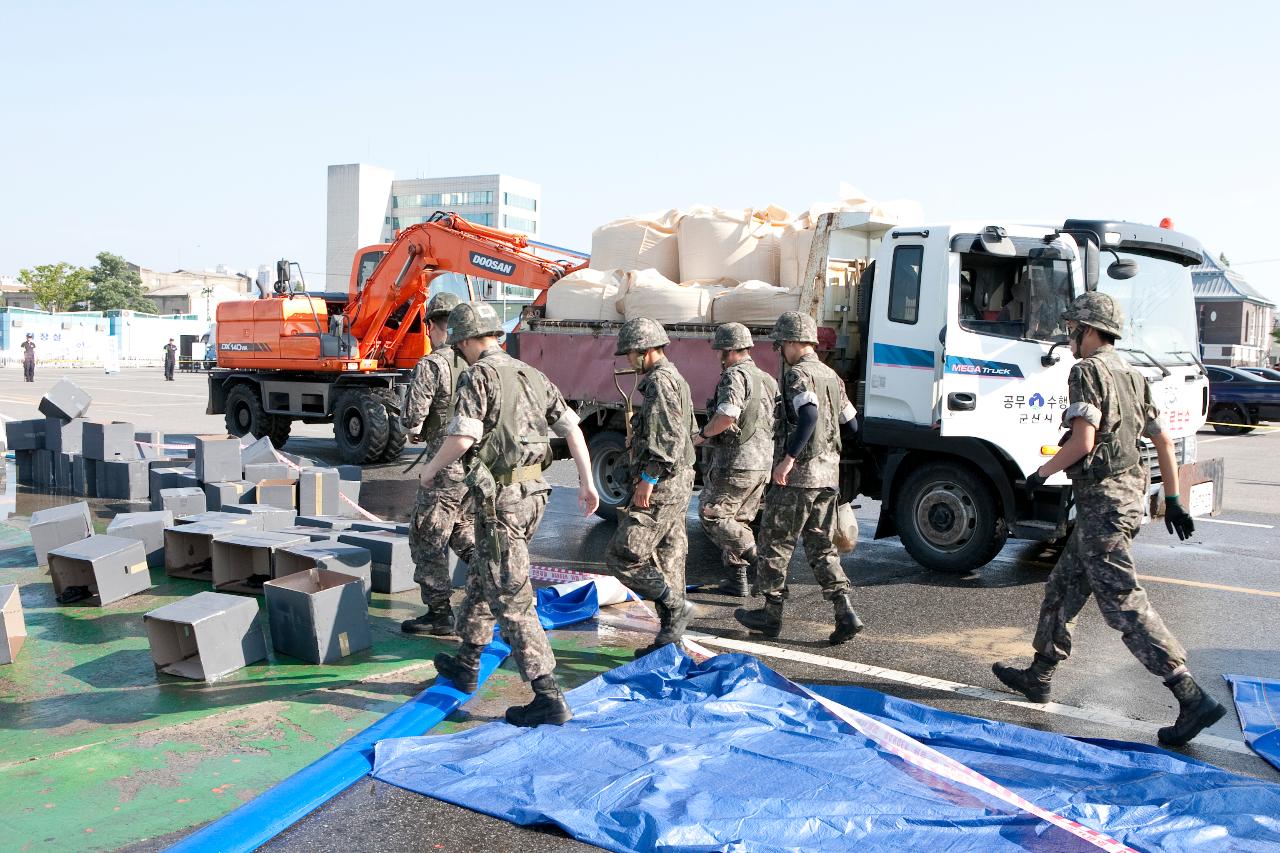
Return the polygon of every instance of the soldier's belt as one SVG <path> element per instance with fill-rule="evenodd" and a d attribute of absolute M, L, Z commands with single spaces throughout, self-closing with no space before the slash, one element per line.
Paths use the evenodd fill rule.
<path fill-rule="evenodd" d="M 494 475 L 494 481 L 501 485 L 508 486 L 524 482 L 541 479 L 542 473 L 542 467 L 540 463 L 518 467 L 506 475 Z"/>

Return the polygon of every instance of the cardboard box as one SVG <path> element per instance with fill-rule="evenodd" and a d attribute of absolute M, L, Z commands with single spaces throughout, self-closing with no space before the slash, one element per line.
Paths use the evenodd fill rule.
<path fill-rule="evenodd" d="M 95 535 L 81 541 L 51 550 L 48 555 L 50 573 L 55 593 L 59 601 L 74 588 L 87 588 L 88 593 L 102 606 L 146 590 L 152 586 L 146 552 L 141 542 L 108 535 Z"/>
<path fill-rule="evenodd" d="M 410 553 L 408 537 L 382 532 L 357 532 L 349 531 L 339 536 L 339 543 L 355 545 L 369 550 L 371 559 L 371 577 L 374 591 L 389 593 L 399 592 L 417 588 L 413 579 L 414 567 Z"/>
<path fill-rule="evenodd" d="M 309 543 L 308 537 L 268 531 L 246 531 L 219 537 L 211 541 L 212 584 L 216 591 L 237 592 L 256 595 L 261 594 L 263 583 L 275 577 L 275 553 L 280 548 Z"/>
<path fill-rule="evenodd" d="M 72 482 L 71 491 L 76 495 L 84 497 L 98 497 L 97 468 L 94 460 L 87 459 L 79 454 L 71 456 L 71 472 Z"/>
<path fill-rule="evenodd" d="M 176 525 L 184 525 L 202 523 L 213 523 L 250 530 L 262 530 L 262 516 L 231 513 L 223 511 L 207 511 L 174 519 Z"/>
<path fill-rule="evenodd" d="M 409 536 L 411 526 L 407 523 L 384 521 L 377 521 L 359 520 L 353 522 L 349 529 L 353 532 L 371 532 L 390 533 L 402 536 Z"/>
<path fill-rule="evenodd" d="M 166 490 L 191 487 L 191 483 L 187 479 L 185 475 L 194 476 L 194 470 L 187 468 L 167 465 L 159 466 L 149 462 L 149 494 L 151 498 L 151 510 L 163 510 L 161 493 Z"/>
<path fill-rule="evenodd" d="M 350 518 L 363 518 L 359 510 L 362 484 L 359 480 L 351 480 L 339 479 L 339 502 L 341 515 Z"/>
<path fill-rule="evenodd" d="M 135 459 L 140 457 L 134 438 L 134 425 L 126 422 L 106 422 L 89 420 L 85 422 L 83 429 L 83 454 L 87 459 L 100 460 L 125 459 Z"/>
<path fill-rule="evenodd" d="M 156 431 L 137 431 L 133 436 L 138 447 L 141 458 L 152 461 L 167 460 L 167 449 L 162 446 L 165 442 L 164 433 Z"/>
<path fill-rule="evenodd" d="M 55 484 L 57 489 L 61 491 L 74 492 L 73 459 L 79 454 L 57 453 L 54 460 L 55 468 Z"/>
<path fill-rule="evenodd" d="M 83 540 L 93 534 L 90 511 L 87 503 L 80 502 L 72 504 L 39 511 L 32 513 L 29 530 L 38 565 L 48 565 L 47 555 L 51 550 Z"/>
<path fill-rule="evenodd" d="M 148 500 L 149 494 L 149 463 L 145 460 L 131 460 L 107 461 L 101 463 L 99 489 L 99 497 L 111 499 L 134 501 Z"/>
<path fill-rule="evenodd" d="M 247 499 L 252 493 L 254 485 L 247 481 L 232 481 L 217 483 L 207 483 L 203 485 L 206 496 L 206 505 L 208 510 L 215 511 L 221 510 L 224 505 L 236 505 Z"/>
<path fill-rule="evenodd" d="M 53 453 L 46 449 L 32 451 L 32 485 L 39 489 L 50 491 L 55 487 L 56 480 L 55 469 L 55 457 Z"/>
<path fill-rule="evenodd" d="M 300 514 L 296 520 L 297 524 L 301 526 L 305 526 L 338 530 L 347 530 L 352 526 L 352 520 L 338 516 L 309 516 Z"/>
<path fill-rule="evenodd" d="M 158 608 L 143 616 L 153 660 L 157 670 L 180 677 L 209 682 L 215 681 L 249 664 L 265 659 L 267 655 L 266 644 L 258 618 L 258 602 L 249 598 L 212 592 L 201 592 L 193 596 Z"/>
<path fill-rule="evenodd" d="M 56 383 L 43 397 L 38 406 L 39 411 L 46 416 L 69 420 L 80 418 L 89 410 L 92 399 L 88 393 L 71 381 L 64 379 Z"/>
<path fill-rule="evenodd" d="M 18 586 L 14 584 L 0 586 L 0 665 L 13 663 L 27 637 L 27 631 Z"/>
<path fill-rule="evenodd" d="M 230 513 L 241 513 L 258 515 L 262 516 L 262 528 L 267 531 L 274 530 L 294 525 L 297 514 L 295 510 L 255 503 L 223 506 L 223 511 Z"/>
<path fill-rule="evenodd" d="M 34 450 L 14 450 L 17 481 L 20 485 L 25 485 L 29 486 L 33 484 L 34 462 Z"/>
<path fill-rule="evenodd" d="M 55 417 L 46 418 L 46 425 L 45 448 L 55 453 L 80 454 L 83 450 L 83 441 L 84 427 L 87 421 L 81 418 L 66 421 Z"/>
<path fill-rule="evenodd" d="M 267 582 L 264 586 L 267 613 L 274 647 L 279 652 L 316 664 L 330 663 L 371 646 L 372 640 L 368 617 L 368 605 L 359 578 L 316 568 Z"/>
<path fill-rule="evenodd" d="M 45 418 L 17 421 L 9 421 L 5 423 L 6 440 L 8 448 L 15 451 L 43 449 L 47 447 L 47 427 Z"/>
<path fill-rule="evenodd" d="M 233 481 L 241 478 L 242 470 L 241 448 L 237 437 L 224 435 L 204 435 L 195 437 L 195 475 L 200 482 L 222 482 Z"/>
<path fill-rule="evenodd" d="M 339 535 L 345 531 L 298 525 L 277 529 L 272 532 L 291 534 L 304 537 L 313 542 L 336 542 Z"/>
<path fill-rule="evenodd" d="M 279 462 L 276 451 L 269 438 L 265 437 L 255 439 L 250 434 L 240 438 L 242 464 L 275 463 Z"/>
<path fill-rule="evenodd" d="M 296 483 L 292 480 L 286 479 L 260 480 L 255 487 L 255 502 L 259 504 L 279 507 L 292 510 L 295 506 L 296 492 Z"/>
<path fill-rule="evenodd" d="M 218 537 L 238 534 L 244 532 L 244 528 L 212 522 L 170 526 L 164 530 L 164 565 L 167 576 L 206 580 L 210 580 L 212 576 L 212 541 Z"/>
<path fill-rule="evenodd" d="M 299 475 L 298 508 L 301 514 L 312 516 L 340 515 L 339 484 L 338 469 L 309 467 L 302 469 Z"/>
<path fill-rule="evenodd" d="M 174 524 L 172 513 L 167 511 L 159 511 L 143 512 L 120 513 L 114 517 L 107 528 L 107 534 L 122 539 L 130 539 L 141 542 L 147 557 L 148 565 L 154 567 L 164 567 L 164 529 Z"/>
<path fill-rule="evenodd" d="M 263 480 L 284 480 L 297 481 L 297 473 L 289 466 L 283 463 L 273 462 L 269 463 L 251 463 L 243 465 L 243 479 L 251 483 L 257 483 Z"/>
<path fill-rule="evenodd" d="M 176 517 L 188 516 L 206 511 L 205 492 L 197 487 L 180 488 L 162 489 L 160 493 L 160 510 L 168 510 Z"/>
<path fill-rule="evenodd" d="M 309 544 L 292 546 L 280 549 L 275 555 L 275 569 L 277 577 L 285 577 L 295 573 L 312 569 L 322 569 L 360 578 L 366 599 L 370 597 L 372 592 L 371 559 L 368 549 L 354 545 L 333 542 L 313 542 Z"/>

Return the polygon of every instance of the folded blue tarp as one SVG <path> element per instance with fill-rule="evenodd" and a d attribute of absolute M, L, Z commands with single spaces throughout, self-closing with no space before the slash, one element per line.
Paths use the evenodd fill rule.
<path fill-rule="evenodd" d="M 605 674 L 569 693 L 576 716 L 568 725 L 524 730 L 496 722 L 453 735 L 380 741 L 375 750 L 375 778 L 520 824 L 553 823 L 582 840 L 612 850 L 847 850 L 853 849 L 1006 850 L 1092 850 L 1097 848 L 977 787 L 949 781 L 885 751 L 790 682 L 747 655 L 720 655 L 700 664 L 669 647 Z M 1272 850 L 1280 841 L 1280 786 L 1228 773 L 1163 751 L 1128 752 L 1079 742 L 1061 736 L 949 713 L 860 688 L 816 687 L 812 690 L 898 730 L 1041 806 L 1143 850 Z"/>
<path fill-rule="evenodd" d="M 1224 675 L 1232 687 L 1234 702 L 1246 740 L 1259 755 L 1280 770 L 1280 680 L 1238 675 Z"/>
<path fill-rule="evenodd" d="M 537 588 L 536 593 L 536 610 L 541 624 L 545 631 L 585 621 L 594 617 L 599 611 L 597 588 L 594 583 L 586 583 L 563 595 L 553 587 Z"/>

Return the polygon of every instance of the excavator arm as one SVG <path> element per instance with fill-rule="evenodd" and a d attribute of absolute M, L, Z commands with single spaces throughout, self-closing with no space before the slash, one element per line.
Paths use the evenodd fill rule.
<path fill-rule="evenodd" d="M 426 222 L 406 228 L 391 245 L 344 313 L 346 328 L 360 359 L 374 359 L 391 366 L 415 319 L 421 316 L 433 279 L 445 272 L 485 278 L 544 292 L 561 277 L 579 267 L 533 255 L 524 236 L 472 224 L 454 214 L 438 212 Z"/>

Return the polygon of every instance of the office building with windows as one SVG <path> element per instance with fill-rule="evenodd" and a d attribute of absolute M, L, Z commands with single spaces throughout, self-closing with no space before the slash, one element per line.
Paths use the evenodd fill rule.
<path fill-rule="evenodd" d="M 519 232 L 536 240 L 543 231 L 540 185 L 504 174 L 396 180 L 390 170 L 365 164 L 331 165 L 328 169 L 326 290 L 345 290 L 355 254 L 359 247 L 392 240 L 397 232 L 427 220 L 436 211 L 454 212 L 474 223 Z M 508 295 L 493 293 L 485 296 L 493 300 Z"/>

